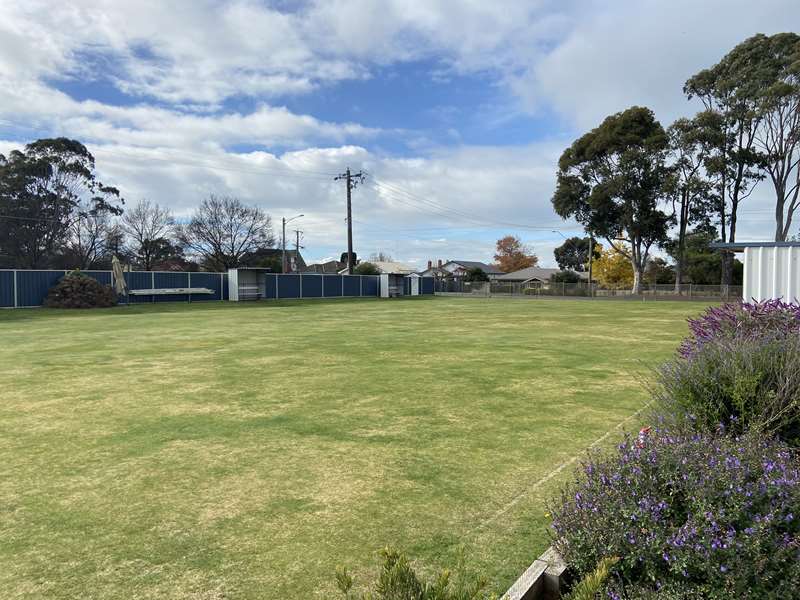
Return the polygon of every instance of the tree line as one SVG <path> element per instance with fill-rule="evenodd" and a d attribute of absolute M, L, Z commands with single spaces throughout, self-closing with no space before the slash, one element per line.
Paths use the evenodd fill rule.
<path fill-rule="evenodd" d="M 236 266 L 271 266 L 280 271 L 280 260 L 271 249 L 275 243 L 270 216 L 258 207 L 246 205 L 235 197 L 208 195 L 186 221 L 178 222 L 169 209 L 144 199 L 128 209 L 118 189 L 104 184 L 97 177 L 94 157 L 81 142 L 64 138 L 38 140 L 0 157 L 0 267 L 27 269 L 109 269 L 113 255 L 140 270 L 194 270 L 223 271 Z"/>
<path fill-rule="evenodd" d="M 770 36 L 758 34 L 737 45 L 716 64 L 690 77 L 682 88 L 688 99 L 698 98 L 704 108 L 692 118 L 680 118 L 665 129 L 649 108 L 636 106 L 610 116 L 596 128 L 577 139 L 559 158 L 556 189 L 552 201 L 555 210 L 563 219 L 574 218 L 589 232 L 627 259 L 633 272 L 632 291 L 638 293 L 654 247 L 665 248 L 674 259 L 675 286 L 678 292 L 687 276 L 687 257 L 691 243 L 701 239 L 735 242 L 742 203 L 752 194 L 758 183 L 767 179 L 773 191 L 774 241 L 789 239 L 800 196 L 800 36 L 793 33 L 782 33 Z M 723 252 L 720 261 L 720 284 L 731 285 L 734 275 L 734 260 L 731 252 Z M 674 230 L 675 238 L 670 240 L 669 233 Z"/>

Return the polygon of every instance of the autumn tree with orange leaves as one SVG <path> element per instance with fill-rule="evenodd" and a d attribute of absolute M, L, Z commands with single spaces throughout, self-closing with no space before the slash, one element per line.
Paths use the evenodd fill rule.
<path fill-rule="evenodd" d="M 530 267 L 536 266 L 538 262 L 538 257 L 534 254 L 532 249 L 522 243 L 520 239 L 516 236 L 508 235 L 498 240 L 496 246 L 496 253 L 494 257 L 498 267 L 502 271 L 507 273 Z"/>

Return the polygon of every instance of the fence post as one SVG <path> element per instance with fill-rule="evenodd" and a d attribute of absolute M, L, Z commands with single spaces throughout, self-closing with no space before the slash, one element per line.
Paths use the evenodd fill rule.
<path fill-rule="evenodd" d="M 155 290 L 154 278 L 155 272 L 151 271 L 151 290 Z M 152 303 L 155 303 L 155 295 L 151 293 L 151 297 Z"/>
<path fill-rule="evenodd" d="M 220 301 L 224 301 L 224 277 L 223 273 L 220 273 Z M 230 289 L 229 291 L 229 298 L 230 296 Z"/>
<path fill-rule="evenodd" d="M 14 308 L 18 308 L 19 305 L 18 300 L 18 286 L 17 275 L 18 271 L 14 270 L 13 280 L 14 300 Z"/>
<path fill-rule="evenodd" d="M 301 273 L 298 274 L 298 275 L 300 279 L 300 299 L 304 298 L 303 297 L 303 277 Z"/>
<path fill-rule="evenodd" d="M 359 297 L 363 297 L 363 275 L 359 275 L 360 283 L 360 290 Z"/>
<path fill-rule="evenodd" d="M 188 277 L 188 288 L 192 289 L 191 288 L 191 272 L 189 272 L 187 273 Z M 192 297 L 191 292 L 188 295 L 188 303 L 191 303 L 192 300 L 191 295 Z"/>

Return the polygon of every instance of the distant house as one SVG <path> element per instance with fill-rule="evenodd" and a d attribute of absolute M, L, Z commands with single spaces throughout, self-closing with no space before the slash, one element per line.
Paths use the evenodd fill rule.
<path fill-rule="evenodd" d="M 332 260 L 327 262 L 311 264 L 307 266 L 304 271 L 306 273 L 333 274 L 337 274 L 344 268 L 346 268 L 346 263 L 342 263 L 341 261 Z"/>
<path fill-rule="evenodd" d="M 469 271 L 477 268 L 484 272 L 490 280 L 496 279 L 504 274 L 501 270 L 494 266 L 482 262 L 474 261 L 453 260 L 445 263 L 441 268 L 449 272 L 453 277 L 457 278 L 464 277 Z"/>
<path fill-rule="evenodd" d="M 442 259 L 438 260 L 438 265 L 434 266 L 433 261 L 429 260 L 427 264 L 427 268 L 419 273 L 424 277 L 447 278 L 452 277 L 452 273 L 444 268 L 441 260 Z"/>
<path fill-rule="evenodd" d="M 560 269 L 551 268 L 529 267 L 517 271 L 501 275 L 497 280 L 503 282 L 517 283 L 540 282 L 548 282 L 553 275 L 560 272 Z M 577 273 L 584 280 L 588 280 L 588 273 Z"/>
<path fill-rule="evenodd" d="M 412 267 L 403 263 L 398 262 L 376 261 L 365 261 L 369 262 L 375 266 L 381 274 L 404 275 L 414 274 L 416 270 Z M 338 272 L 341 274 L 347 274 L 347 268 L 346 266 Z"/>

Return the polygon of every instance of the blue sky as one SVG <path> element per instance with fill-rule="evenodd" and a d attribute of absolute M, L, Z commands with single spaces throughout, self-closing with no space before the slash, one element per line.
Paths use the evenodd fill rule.
<path fill-rule="evenodd" d="M 181 219 L 209 193 L 234 195 L 264 208 L 275 220 L 301 213 L 308 259 L 335 257 L 344 249 L 344 189 L 330 177 L 348 167 L 367 170 L 372 177 L 354 195 L 356 248 L 363 257 L 379 250 L 416 265 L 440 258 L 491 260 L 495 239 L 511 232 L 532 246 L 544 265 L 553 265 L 552 248 L 577 229 L 553 215 L 550 205 L 558 154 L 576 137 L 611 113 L 635 104 L 651 106 L 664 124 L 698 109 L 680 93 L 686 78 L 753 33 L 800 29 L 800 13 L 795 2 L 694 1 L 515 1 L 483 3 L 430 0 L 259 2 L 254 0 L 116 3 L 82 0 L 61 4 L 36 1 L 7 3 L 0 26 L 0 152 L 45 135 L 67 135 L 84 141 L 95 154 L 103 180 L 119 187 L 130 204 L 144 198 L 169 207 Z M 769 189 L 764 184 L 744 208 L 741 239 L 768 238 L 771 229 Z"/>

